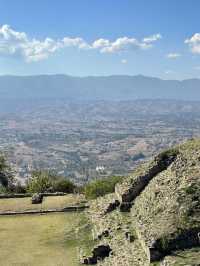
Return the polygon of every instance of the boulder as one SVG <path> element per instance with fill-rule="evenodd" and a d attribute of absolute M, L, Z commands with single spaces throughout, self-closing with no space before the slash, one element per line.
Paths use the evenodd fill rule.
<path fill-rule="evenodd" d="M 32 204 L 41 204 L 43 200 L 43 195 L 40 193 L 35 193 L 34 195 L 33 193 L 32 200 Z"/>

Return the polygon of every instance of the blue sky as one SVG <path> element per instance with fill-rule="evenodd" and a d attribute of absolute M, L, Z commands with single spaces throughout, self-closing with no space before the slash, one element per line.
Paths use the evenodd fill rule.
<path fill-rule="evenodd" d="M 61 73 L 78 76 L 123 74 L 134 75 L 140 74 L 168 79 L 182 79 L 195 77 L 200 78 L 200 23 L 199 16 L 200 4 L 199 0 L 95 0 L 29 0 L 0 0 L 0 74 L 28 75 Z"/>

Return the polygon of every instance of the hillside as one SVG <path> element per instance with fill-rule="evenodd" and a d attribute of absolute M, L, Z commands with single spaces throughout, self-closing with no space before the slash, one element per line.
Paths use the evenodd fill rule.
<path fill-rule="evenodd" d="M 0 76 L 0 98 L 11 99 L 31 99 L 56 98 L 65 98 L 69 100 L 81 100 L 85 101 L 92 100 L 122 100 L 147 99 L 167 99 L 190 100 L 200 100 L 200 79 L 193 79 L 180 81 L 174 80 L 163 80 L 158 78 L 146 77 L 141 75 L 135 76 L 126 76 L 120 75 L 100 77 L 75 77 L 64 75 L 40 75 L 38 76 Z"/>
<path fill-rule="evenodd" d="M 92 202 L 89 215 L 93 225 L 93 235 L 98 243 L 89 257 L 83 258 L 83 264 L 95 264 L 98 260 L 98 264 L 103 266 L 110 265 L 117 266 L 122 265 L 139 266 L 156 265 L 169 266 L 174 265 L 179 266 L 183 265 L 198 266 L 200 261 L 200 151 L 200 140 L 196 140 L 192 139 L 185 143 L 163 152 L 156 156 L 153 160 L 138 167 L 132 175 L 123 179 L 122 183 L 116 185 L 115 189 L 115 193 L 99 198 Z"/>

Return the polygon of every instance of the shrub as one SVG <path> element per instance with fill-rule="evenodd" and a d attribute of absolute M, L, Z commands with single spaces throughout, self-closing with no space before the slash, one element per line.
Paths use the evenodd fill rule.
<path fill-rule="evenodd" d="M 43 193 L 47 191 L 52 187 L 52 183 L 51 176 L 49 172 L 50 171 L 36 171 L 32 172 L 32 177 L 28 182 L 27 187 L 27 191 L 31 193 Z"/>
<path fill-rule="evenodd" d="M 176 148 L 172 148 L 165 150 L 161 152 L 158 156 L 159 159 L 163 161 L 167 160 L 167 159 L 176 157 L 179 153 L 179 150 Z"/>
<path fill-rule="evenodd" d="M 6 187 L 2 186 L 0 186 L 0 194 L 4 194 L 8 193 L 8 191 Z"/>
<path fill-rule="evenodd" d="M 121 181 L 122 177 L 118 176 L 112 176 L 114 177 L 109 177 L 105 179 L 103 179 L 92 181 L 85 186 L 84 188 L 84 192 L 87 199 L 94 199 L 100 196 L 102 196 L 106 194 L 114 192 L 115 188 L 115 185 Z"/>
<path fill-rule="evenodd" d="M 70 180 L 67 180 L 63 178 L 59 179 L 61 180 L 55 180 L 57 181 L 53 182 L 53 190 L 56 192 L 73 193 L 74 192 L 75 186 Z"/>
<path fill-rule="evenodd" d="M 75 186 L 72 182 L 64 178 L 65 177 L 58 176 L 52 172 L 50 171 L 40 170 L 42 171 L 35 171 L 32 173 L 32 177 L 28 182 L 27 187 L 27 191 L 31 193 L 35 193 L 54 192 L 58 192 L 73 193 Z"/>

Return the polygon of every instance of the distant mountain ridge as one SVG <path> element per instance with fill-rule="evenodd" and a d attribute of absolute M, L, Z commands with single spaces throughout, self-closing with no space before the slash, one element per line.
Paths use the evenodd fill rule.
<path fill-rule="evenodd" d="M 124 100 L 147 99 L 166 99 L 189 100 L 200 100 L 200 79 L 190 79 L 181 81 L 175 80 L 163 80 L 158 78 L 148 77 L 140 75 L 136 76 L 117 75 L 111 76 L 102 76 L 76 77 L 65 75 L 39 75 L 37 76 L 0 76 L 0 98 L 9 99 L 18 99 L 25 98 L 23 99 L 48 98 L 65 98 L 71 100 Z"/>

